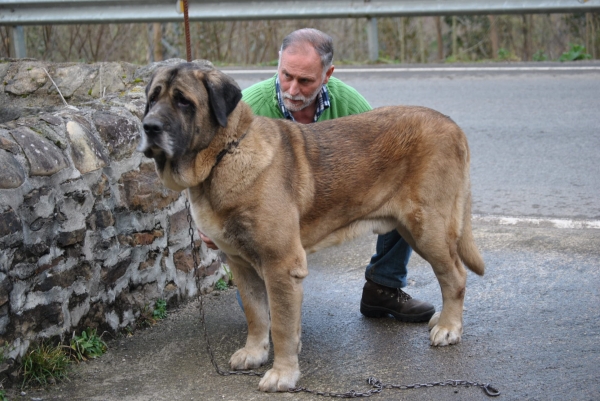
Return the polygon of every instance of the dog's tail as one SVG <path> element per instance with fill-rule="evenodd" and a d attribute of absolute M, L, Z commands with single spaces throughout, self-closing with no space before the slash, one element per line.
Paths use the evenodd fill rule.
<path fill-rule="evenodd" d="M 466 200 L 463 215 L 463 227 L 462 234 L 458 240 L 457 249 L 459 255 L 465 265 L 472 271 L 480 276 L 484 274 L 485 268 L 485 264 L 481 255 L 475 243 L 472 231 L 471 217 L 471 197 L 470 192 Z"/>

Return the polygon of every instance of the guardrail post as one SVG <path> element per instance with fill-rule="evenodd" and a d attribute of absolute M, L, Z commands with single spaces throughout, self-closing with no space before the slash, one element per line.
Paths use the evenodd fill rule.
<path fill-rule="evenodd" d="M 379 56 L 378 39 L 378 35 L 377 18 L 368 18 L 368 24 L 367 28 L 368 38 L 368 43 L 369 61 L 377 61 Z"/>
<path fill-rule="evenodd" d="M 11 29 L 11 56 L 15 58 L 26 58 L 26 50 L 24 30 L 23 26 L 12 26 Z"/>

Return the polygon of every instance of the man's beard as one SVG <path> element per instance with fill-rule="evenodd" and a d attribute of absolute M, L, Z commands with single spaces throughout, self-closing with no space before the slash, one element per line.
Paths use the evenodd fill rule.
<path fill-rule="evenodd" d="M 296 112 L 302 110 L 310 105 L 316 98 L 321 91 L 321 87 L 318 87 L 313 94 L 307 97 L 302 95 L 292 96 L 287 92 L 282 92 L 284 106 L 291 112 Z M 289 101 L 291 100 L 302 101 L 302 104 L 298 105 Z"/>

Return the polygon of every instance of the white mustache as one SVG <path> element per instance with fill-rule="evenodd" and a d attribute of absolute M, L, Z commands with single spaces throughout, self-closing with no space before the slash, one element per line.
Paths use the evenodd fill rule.
<path fill-rule="evenodd" d="M 306 102 L 307 100 L 307 98 L 301 95 L 293 96 L 286 92 L 283 92 L 283 95 L 284 99 L 288 99 L 290 100 Z"/>

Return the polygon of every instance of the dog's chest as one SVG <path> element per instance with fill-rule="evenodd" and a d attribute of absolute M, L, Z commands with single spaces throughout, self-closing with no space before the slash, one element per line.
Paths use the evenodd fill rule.
<path fill-rule="evenodd" d="M 193 193 L 193 190 L 190 197 L 191 200 L 191 211 L 193 219 L 199 231 L 200 231 L 209 238 L 224 252 L 229 255 L 237 255 L 238 253 L 225 239 L 225 232 L 222 219 L 217 215 L 206 198 Z"/>

